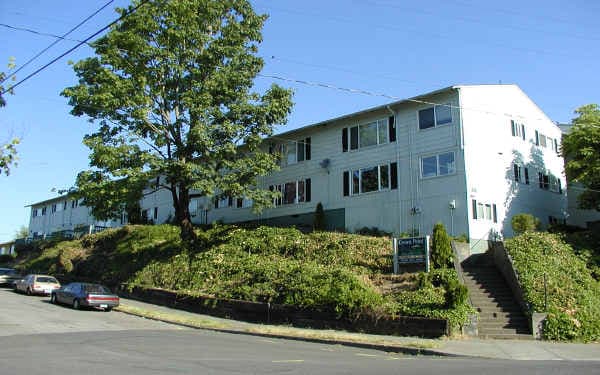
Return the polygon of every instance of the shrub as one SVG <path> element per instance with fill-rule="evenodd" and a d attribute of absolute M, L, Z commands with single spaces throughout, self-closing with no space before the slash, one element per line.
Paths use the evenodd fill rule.
<path fill-rule="evenodd" d="M 319 231 L 325 230 L 326 226 L 325 220 L 325 216 L 323 206 L 320 201 L 316 207 L 313 226 L 314 230 Z"/>
<path fill-rule="evenodd" d="M 561 236 L 554 234 L 535 232 L 527 232 L 519 236 L 506 241 L 506 248 L 513 260 L 526 301 L 531 305 L 533 311 L 541 312 L 547 311 L 548 315 L 544 328 L 545 337 L 552 340 L 600 341 L 600 283 L 593 278 L 583 259 L 575 254 L 572 247 L 565 242 Z M 544 276 L 547 281 L 546 286 L 548 305 L 545 311 L 545 301 Z"/>
<path fill-rule="evenodd" d="M 365 226 L 357 230 L 356 229 L 356 234 L 378 237 L 390 237 L 392 233 L 381 230 L 380 229 L 376 227 L 372 227 L 370 228 Z"/>
<path fill-rule="evenodd" d="M 13 262 L 15 258 L 14 257 L 13 255 L 9 254 L 3 254 L 1 255 L 0 256 L 0 264 L 8 264 Z"/>
<path fill-rule="evenodd" d="M 443 224 L 438 222 L 434 227 L 433 232 L 431 248 L 431 257 L 434 268 L 445 268 L 451 265 L 452 259 L 452 251 L 451 246 L 450 239 L 447 233 Z"/>
<path fill-rule="evenodd" d="M 514 215 L 511 220 L 511 224 L 513 231 L 517 234 L 521 234 L 526 232 L 538 230 L 540 226 L 540 220 L 534 216 L 530 214 L 524 213 L 519 213 L 521 214 Z"/>

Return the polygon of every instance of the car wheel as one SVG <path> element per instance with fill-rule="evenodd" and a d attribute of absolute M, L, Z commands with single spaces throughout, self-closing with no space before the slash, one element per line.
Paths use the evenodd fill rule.
<path fill-rule="evenodd" d="M 80 301 L 78 299 L 74 299 L 72 305 L 73 309 L 79 310 L 81 306 L 80 305 Z"/>
<path fill-rule="evenodd" d="M 26 295 L 31 296 L 32 294 L 31 289 L 28 287 L 26 290 Z"/>
<path fill-rule="evenodd" d="M 56 304 L 57 303 L 56 296 L 55 294 L 51 294 L 50 301 L 52 304 Z"/>
<path fill-rule="evenodd" d="M 110 312 L 112 309 L 112 307 L 108 307 L 103 310 L 106 312 Z"/>

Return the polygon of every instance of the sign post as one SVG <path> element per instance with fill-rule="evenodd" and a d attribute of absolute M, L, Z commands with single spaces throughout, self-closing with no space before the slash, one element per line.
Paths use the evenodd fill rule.
<path fill-rule="evenodd" d="M 426 272 L 429 272 L 430 268 L 429 255 L 430 251 L 429 246 L 429 236 L 422 237 L 417 237 L 394 239 L 394 273 L 398 273 L 398 264 L 424 264 Z"/>

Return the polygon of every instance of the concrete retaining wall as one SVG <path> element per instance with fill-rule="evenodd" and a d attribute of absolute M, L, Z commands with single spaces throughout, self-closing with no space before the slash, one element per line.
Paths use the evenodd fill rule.
<path fill-rule="evenodd" d="M 197 297 L 179 294 L 175 292 L 157 289 L 148 289 L 136 287 L 130 290 L 121 285 L 118 292 L 123 297 L 202 314 L 258 323 L 277 324 L 288 324 L 299 327 L 307 327 L 325 329 L 337 329 L 387 335 L 428 337 L 432 338 L 447 335 L 449 331 L 448 322 L 442 319 L 432 319 L 416 317 L 400 317 L 396 318 L 386 317 L 362 316 L 354 320 L 346 318 L 338 318 L 332 309 L 305 309 L 294 306 L 212 298 L 212 297 Z"/>

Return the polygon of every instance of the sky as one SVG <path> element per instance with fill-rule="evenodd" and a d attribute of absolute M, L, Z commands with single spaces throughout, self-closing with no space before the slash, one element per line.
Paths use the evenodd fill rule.
<path fill-rule="evenodd" d="M 590 103 L 600 103 L 600 75 L 598 71 L 600 56 L 600 2 L 593 0 L 557 1 L 508 0 L 501 2 L 466 0 L 425 0 L 421 1 L 381 0 L 252 0 L 255 11 L 270 15 L 263 30 L 264 40 L 258 51 L 266 63 L 261 76 L 256 78 L 256 89 L 260 91 L 274 83 L 293 89 L 295 106 L 286 124 L 276 128 L 277 133 L 290 130 L 393 101 L 388 97 L 407 98 L 453 85 L 515 83 L 553 120 L 562 123 L 570 122 L 577 107 Z M 57 196 L 56 190 L 73 187 L 77 173 L 88 168 L 88 151 L 82 143 L 83 136 L 94 131 L 96 127 L 85 119 L 70 115 L 70 107 L 59 92 L 77 82 L 69 62 L 93 56 L 92 49 L 84 45 L 25 81 L 16 88 L 13 95 L 6 96 L 7 106 L 0 109 L 0 144 L 14 137 L 20 137 L 18 166 L 13 168 L 9 176 L 0 175 L 0 243 L 12 240 L 20 227 L 28 225 L 30 214 L 28 205 Z M 17 69 L 57 39 L 43 34 L 62 35 L 109 2 L 109 0 L 36 0 L 0 1 L 0 71 L 6 71 L 9 60 L 14 57 Z M 114 7 L 129 5 L 127 0 L 115 0 L 69 36 L 72 40 L 62 40 L 16 74 L 16 81 L 22 79 L 63 53 L 117 18 Z"/>

